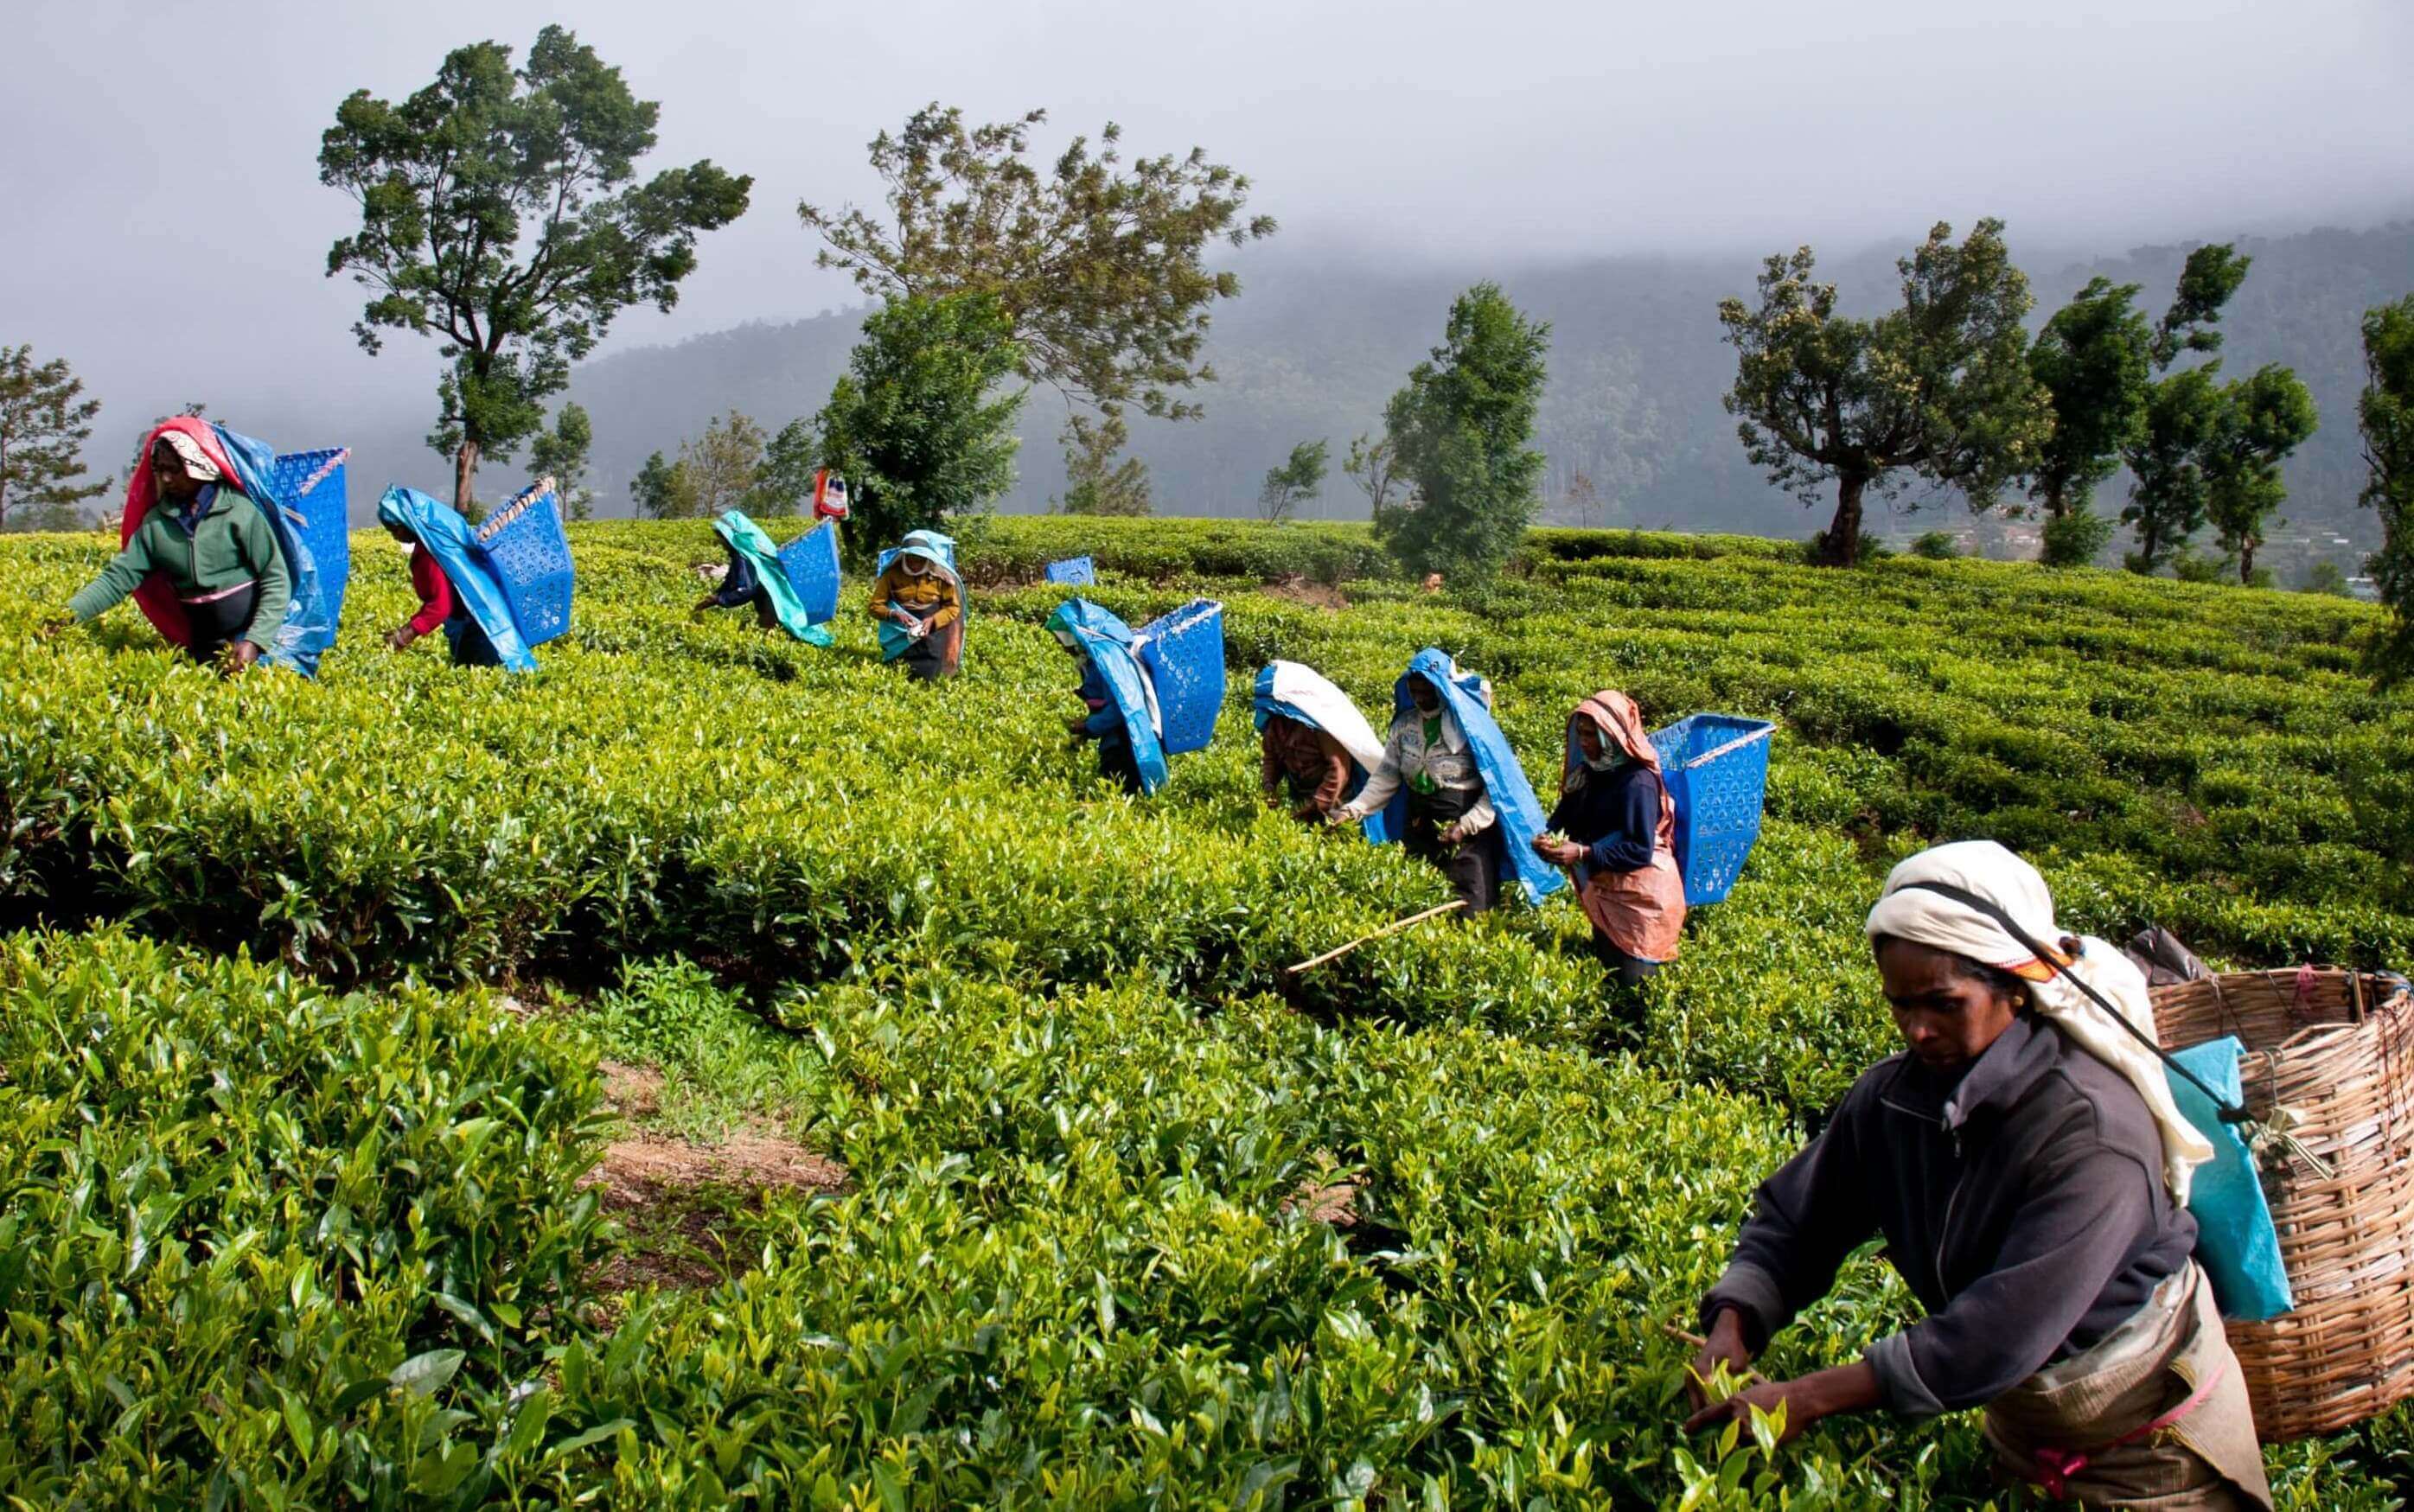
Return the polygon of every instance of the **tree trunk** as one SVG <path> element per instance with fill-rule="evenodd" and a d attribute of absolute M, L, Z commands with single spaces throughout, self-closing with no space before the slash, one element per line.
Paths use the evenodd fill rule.
<path fill-rule="evenodd" d="M 1851 567 L 1857 563 L 1863 518 L 1863 496 L 1868 481 L 1865 477 L 1848 474 L 1839 478 L 1839 497 L 1836 511 L 1826 531 L 1817 559 L 1817 566 Z"/>
<path fill-rule="evenodd" d="M 480 452 L 478 442 L 465 436 L 455 452 L 455 487 L 454 507 L 466 519 L 476 519 L 474 482 Z"/>
<path fill-rule="evenodd" d="M 2240 580 L 2241 586 L 2251 586 L 2252 581 L 2254 557 L 2258 542 L 2251 539 L 2242 541 L 2239 548 Z"/>
<path fill-rule="evenodd" d="M 2041 504 L 2048 520 L 2061 519 L 2066 509 L 2065 486 L 2061 480 L 2048 480 Z"/>

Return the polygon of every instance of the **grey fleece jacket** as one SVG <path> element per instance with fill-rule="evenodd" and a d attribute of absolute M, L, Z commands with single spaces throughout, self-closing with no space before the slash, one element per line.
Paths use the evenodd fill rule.
<path fill-rule="evenodd" d="M 1755 1349 L 1831 1287 L 1840 1262 L 1874 1234 L 1929 1316 L 1868 1349 L 1887 1408 L 1912 1417 L 1984 1404 L 2048 1364 L 2083 1351 L 2144 1305 L 2156 1283 L 2183 1267 L 2196 1242 L 2195 1220 L 2171 1203 L 2162 1178 L 2160 1135 L 2135 1088 L 2047 1023 L 2024 1015 L 1955 1081 L 1898 1055 L 1863 1074 L 1822 1134 L 1761 1186 L 1728 1269 L 1701 1305 L 1705 1327 L 1725 1308 L 1739 1310 Z"/>

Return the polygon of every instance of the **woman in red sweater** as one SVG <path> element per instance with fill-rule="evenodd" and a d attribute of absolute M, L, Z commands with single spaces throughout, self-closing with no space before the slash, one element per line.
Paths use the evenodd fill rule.
<path fill-rule="evenodd" d="M 453 612 L 454 599 L 449 580 L 432 554 L 421 546 L 406 527 L 388 522 L 388 534 L 410 546 L 410 570 L 412 586 L 421 604 L 416 614 L 388 636 L 389 646 L 396 652 L 405 649 L 416 640 L 440 628 Z"/>

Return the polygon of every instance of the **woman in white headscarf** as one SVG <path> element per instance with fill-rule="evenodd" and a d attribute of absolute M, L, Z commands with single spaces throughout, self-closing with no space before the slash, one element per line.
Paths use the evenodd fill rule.
<path fill-rule="evenodd" d="M 1828 1414 L 1885 1408 L 1911 1418 L 1979 1406 L 2001 1469 L 2088 1506 L 2267 1508 L 2272 1505 L 2243 1380 L 2193 1252 L 2197 1226 L 2183 1207 L 2191 1173 L 2213 1150 L 2175 1109 L 2152 1042 L 2144 980 L 2109 944 L 2064 935 L 2035 868 L 1992 841 L 1934 847 L 1896 867 L 1866 926 L 1905 1051 L 1863 1074 L 1819 1136 L 1760 1188 L 1728 1269 L 1700 1306 L 1707 1340 L 1695 1371 L 1706 1378 L 1721 1362 L 1739 1371 L 1797 1312 L 1827 1292 L 1844 1257 L 1875 1236 L 1929 1315 L 1870 1346 L 1861 1362 L 1752 1387 L 1696 1411 L 1697 1429 L 1784 1402 L 1789 1437 Z"/>

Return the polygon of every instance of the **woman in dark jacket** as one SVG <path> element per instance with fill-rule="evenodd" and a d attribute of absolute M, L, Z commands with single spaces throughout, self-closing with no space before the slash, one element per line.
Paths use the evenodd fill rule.
<path fill-rule="evenodd" d="M 1676 956 L 1686 912 L 1683 882 L 1675 860 L 1675 808 L 1661 775 L 1660 759 L 1632 699 L 1620 691 L 1607 689 L 1584 701 L 1572 714 L 1560 800 L 1547 821 L 1548 831 L 1568 838 L 1536 838 L 1535 851 L 1575 874 L 1581 902 L 1593 926 L 1596 950 L 1624 984 L 1634 986 Z"/>

